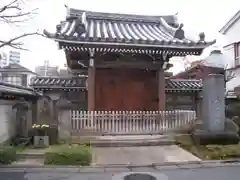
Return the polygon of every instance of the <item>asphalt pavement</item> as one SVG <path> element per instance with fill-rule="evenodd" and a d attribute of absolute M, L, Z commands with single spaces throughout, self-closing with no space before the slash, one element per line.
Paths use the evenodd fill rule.
<path fill-rule="evenodd" d="M 239 180 L 240 174 L 240 164 L 236 165 L 237 164 L 233 165 L 224 165 L 217 167 L 213 165 L 206 167 L 198 167 L 193 165 L 185 166 L 174 168 L 174 166 L 167 166 L 159 168 L 152 168 L 144 167 L 133 169 L 130 171 L 125 171 L 124 168 L 114 168 L 103 171 L 95 172 L 97 171 L 89 172 L 74 171 L 74 169 L 65 171 L 61 170 L 56 170 L 51 171 L 51 169 L 46 170 L 36 169 L 35 171 L 32 169 L 13 169 L 9 168 L 5 169 L 0 169 L 0 179 L 5 180 L 80 180 L 117 180 L 124 179 L 123 176 L 131 174 L 135 174 L 135 176 L 127 176 L 131 178 L 125 178 L 125 180 L 224 180 L 228 179 L 235 180 Z"/>

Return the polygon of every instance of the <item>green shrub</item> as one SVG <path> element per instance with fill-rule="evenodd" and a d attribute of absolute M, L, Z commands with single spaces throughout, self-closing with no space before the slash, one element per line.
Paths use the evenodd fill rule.
<path fill-rule="evenodd" d="M 91 164 L 92 158 L 91 148 L 86 146 L 72 145 L 63 145 L 50 149 L 50 151 L 45 153 L 44 163 L 46 164 L 65 165 L 77 165 L 86 166 Z"/>
<path fill-rule="evenodd" d="M 219 160 L 230 159 L 235 157 L 239 158 L 240 156 L 240 144 L 224 145 L 202 145 L 198 144 L 194 141 L 190 135 L 181 135 L 179 136 L 175 136 L 175 140 L 177 145 L 178 145 L 182 148 L 190 152 L 196 156 L 202 159 L 211 160 Z"/>
<path fill-rule="evenodd" d="M 8 147 L 7 147 L 3 146 L 5 147 L 0 147 L 0 164 L 10 164 L 14 161 L 16 161 L 17 157 L 16 150 L 15 148 L 10 146 Z"/>

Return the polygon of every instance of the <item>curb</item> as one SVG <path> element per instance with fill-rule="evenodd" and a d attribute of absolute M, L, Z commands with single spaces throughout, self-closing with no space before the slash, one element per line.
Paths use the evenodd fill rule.
<path fill-rule="evenodd" d="M 175 143 L 175 141 L 166 140 L 162 140 L 158 141 L 157 140 L 153 141 L 149 141 L 145 142 L 139 141 L 127 141 L 111 142 L 112 141 L 107 142 L 101 141 L 103 142 L 98 141 L 100 142 L 91 142 L 91 145 L 94 147 L 131 147 L 148 146 L 159 146 L 174 145 Z"/>
<path fill-rule="evenodd" d="M 125 172 L 136 171 L 139 169 L 144 170 L 142 169 L 147 169 L 160 170 L 158 171 L 169 169 L 190 169 L 215 167 L 228 166 L 239 166 L 240 164 L 240 159 L 236 160 L 231 160 L 197 161 L 175 162 L 154 163 L 152 164 L 139 165 L 129 164 L 111 164 L 107 165 L 87 166 L 84 167 L 80 166 L 76 166 L 46 165 L 0 165 L 0 172 L 24 172 L 29 173 L 40 172 L 44 172 L 73 173 L 98 173 L 103 172 L 101 173 L 108 172 Z"/>

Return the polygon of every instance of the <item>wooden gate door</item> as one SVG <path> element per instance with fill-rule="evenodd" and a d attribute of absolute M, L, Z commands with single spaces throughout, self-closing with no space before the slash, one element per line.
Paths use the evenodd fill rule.
<path fill-rule="evenodd" d="M 152 75 L 150 72 L 145 72 L 141 70 L 133 69 L 101 69 L 97 70 L 96 77 L 96 110 L 103 110 L 110 111 L 108 110 L 121 111 L 126 111 L 149 110 L 154 110 L 157 108 L 157 104 L 154 101 L 157 91 L 156 81 L 155 74 Z"/>

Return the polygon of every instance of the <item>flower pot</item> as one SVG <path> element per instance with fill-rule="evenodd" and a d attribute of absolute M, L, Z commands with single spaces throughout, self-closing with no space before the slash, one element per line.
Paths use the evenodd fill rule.
<path fill-rule="evenodd" d="M 34 136 L 34 147 L 39 148 L 44 148 L 49 146 L 49 136 Z"/>

